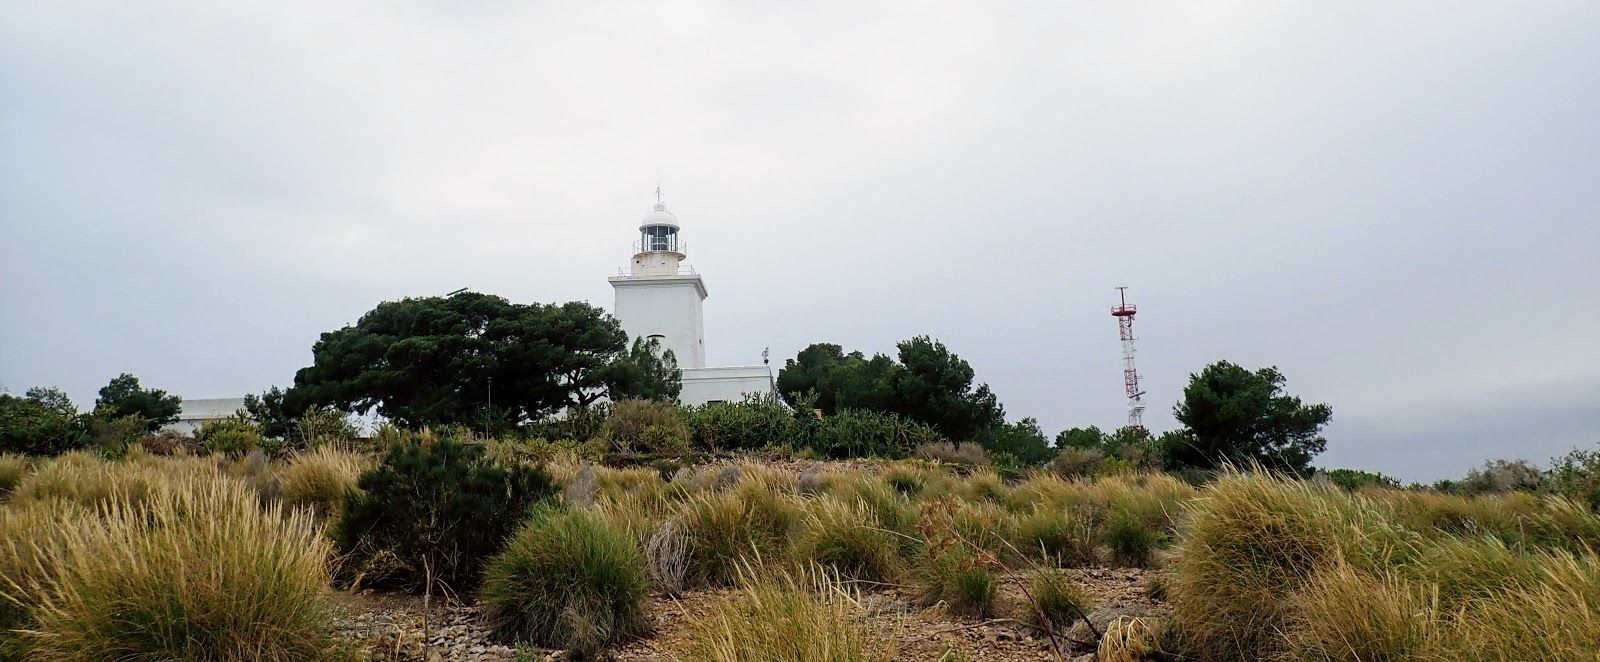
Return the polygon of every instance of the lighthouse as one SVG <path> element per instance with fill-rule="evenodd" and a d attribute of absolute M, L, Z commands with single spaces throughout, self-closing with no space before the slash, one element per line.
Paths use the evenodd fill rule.
<path fill-rule="evenodd" d="M 707 367 L 703 307 L 707 292 L 702 276 L 684 263 L 687 256 L 687 245 L 680 237 L 681 228 L 677 217 L 667 209 L 658 185 L 654 205 L 641 221 L 629 265 L 609 280 L 615 295 L 613 314 L 630 337 L 656 340 L 662 350 L 671 350 L 682 373 L 683 388 L 679 398 L 683 404 L 696 405 L 719 401 L 738 401 L 748 395 L 771 396 L 773 389 L 772 375 L 768 364 L 730 367 Z"/>
<path fill-rule="evenodd" d="M 685 265 L 687 245 L 681 240 L 678 221 L 661 200 L 661 190 L 658 186 L 656 192 L 657 202 L 641 221 L 638 240 L 633 243 L 633 258 L 625 272 L 609 279 L 615 291 L 614 315 L 631 336 L 657 340 L 662 350 L 671 350 L 680 368 L 701 368 L 705 366 L 705 349 L 702 304 L 707 295 L 703 278 Z"/>

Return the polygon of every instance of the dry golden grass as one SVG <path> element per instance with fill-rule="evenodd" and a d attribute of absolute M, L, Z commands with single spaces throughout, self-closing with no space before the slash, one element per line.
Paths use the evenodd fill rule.
<path fill-rule="evenodd" d="M 873 641 L 867 629 L 857 594 L 830 571 L 814 567 L 791 574 L 768 574 L 743 565 L 739 571 L 740 589 L 717 603 L 709 617 L 691 626 L 692 659 L 708 662 L 862 662 L 893 657 L 893 643 Z"/>
<path fill-rule="evenodd" d="M 29 628 L 21 633 L 34 660 L 141 659 L 285 660 L 324 658 L 334 652 L 325 600 L 329 545 L 304 514 L 285 513 L 277 506 L 263 508 L 255 491 L 240 481 L 212 475 L 178 474 L 147 483 L 138 500 L 113 499 L 96 504 L 93 513 L 74 520 L 78 524 L 58 527 L 59 541 L 41 554 L 39 565 L 46 571 L 27 580 Z M 128 472 L 141 471 L 139 465 L 126 465 Z"/>
<path fill-rule="evenodd" d="M 323 521 L 335 519 L 341 511 L 347 494 L 357 490 L 361 474 L 376 466 L 374 458 L 356 452 L 336 449 L 331 445 L 323 445 L 312 450 L 296 454 L 275 472 L 278 496 L 288 508 L 309 508 Z"/>
<path fill-rule="evenodd" d="M 28 474 L 32 465 L 31 461 L 25 456 L 9 453 L 0 454 L 0 500 L 10 494 L 16 487 Z"/>

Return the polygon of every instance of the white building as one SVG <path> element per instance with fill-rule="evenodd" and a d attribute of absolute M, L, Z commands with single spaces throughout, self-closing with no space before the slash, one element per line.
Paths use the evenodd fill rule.
<path fill-rule="evenodd" d="M 209 399 L 183 399 L 177 421 L 166 425 L 161 429 L 179 432 L 190 436 L 208 421 L 229 418 L 244 407 L 244 398 L 213 398 Z"/>
<path fill-rule="evenodd" d="M 702 305 L 707 293 L 702 276 L 681 264 L 686 256 L 686 244 L 680 240 L 678 222 L 661 201 L 658 187 L 656 204 L 640 224 L 640 240 L 633 245 L 634 254 L 628 270 L 608 279 L 615 291 L 614 315 L 631 338 L 655 338 L 662 348 L 673 352 L 682 371 L 681 403 L 688 405 L 698 405 L 716 401 L 738 402 L 746 395 L 770 396 L 773 391 L 773 377 L 768 365 L 725 367 L 706 367 Z"/>

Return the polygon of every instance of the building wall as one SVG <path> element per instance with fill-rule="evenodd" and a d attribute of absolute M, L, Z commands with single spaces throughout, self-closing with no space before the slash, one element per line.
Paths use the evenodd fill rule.
<path fill-rule="evenodd" d="M 662 348 L 672 350 L 680 368 L 691 369 L 705 367 L 704 330 L 702 308 L 704 288 L 698 276 L 670 276 L 648 279 L 619 277 L 611 279 L 615 292 L 614 314 L 631 339 L 660 335 Z"/>
<path fill-rule="evenodd" d="M 747 395 L 770 395 L 772 391 L 772 374 L 768 365 L 686 369 L 682 370 L 682 389 L 679 399 L 682 404 L 694 406 L 714 401 L 739 402 Z"/>

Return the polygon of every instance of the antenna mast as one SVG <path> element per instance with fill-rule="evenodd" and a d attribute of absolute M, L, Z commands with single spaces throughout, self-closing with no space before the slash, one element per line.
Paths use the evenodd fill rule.
<path fill-rule="evenodd" d="M 1142 429 L 1142 413 L 1145 408 L 1142 398 L 1144 393 L 1139 384 L 1139 377 L 1135 364 L 1135 338 L 1133 334 L 1133 323 L 1137 308 L 1126 301 L 1126 286 L 1119 286 L 1120 304 L 1111 308 L 1111 313 L 1118 321 L 1123 360 L 1125 393 L 1128 400 L 1128 427 Z"/>

